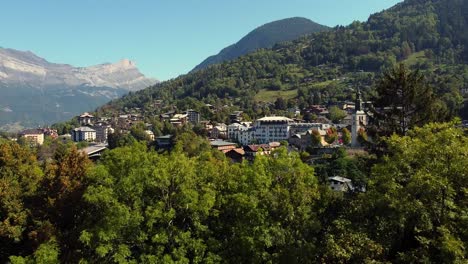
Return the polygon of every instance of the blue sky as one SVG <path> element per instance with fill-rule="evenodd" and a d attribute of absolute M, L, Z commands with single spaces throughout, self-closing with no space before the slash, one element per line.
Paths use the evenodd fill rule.
<path fill-rule="evenodd" d="M 52 62 L 70 64 L 76 66 L 86 66 L 108 62 L 113 62 L 126 58 L 136 62 L 139 69 L 147 76 L 165 80 L 176 77 L 187 72 L 207 57 L 216 54 L 223 48 L 236 42 L 250 31 L 263 24 L 280 19 L 297 16 L 308 18 L 318 23 L 330 26 L 346 25 L 355 20 L 364 21 L 371 14 L 390 7 L 401 1 L 397 0 L 281 0 L 235 0 L 231 1 L 215 0 L 84 0 L 74 1 L 52 0 L 16 0 L 2 2 L 0 17 L 0 47 L 31 51 Z"/>

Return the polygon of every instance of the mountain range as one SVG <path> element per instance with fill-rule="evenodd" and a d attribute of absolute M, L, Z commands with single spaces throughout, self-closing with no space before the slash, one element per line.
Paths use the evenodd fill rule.
<path fill-rule="evenodd" d="M 44 125 L 67 119 L 83 111 L 89 111 L 111 100 L 119 97 L 131 91 L 136 91 L 157 83 L 157 80 L 145 77 L 131 60 L 124 59 L 116 63 L 109 63 L 86 67 L 76 67 L 66 64 L 51 63 L 29 51 L 22 51 L 0 48 L 0 128 L 13 130 L 17 128 Z"/>
<path fill-rule="evenodd" d="M 261 48 L 270 48 L 277 43 L 294 40 L 304 35 L 322 31 L 325 31 L 331 29 L 329 27 L 316 23 L 308 19 L 300 17 L 294 17 L 275 21 L 262 25 L 249 33 L 236 43 L 221 50 L 217 55 L 211 56 L 206 59 L 194 68 L 193 71 L 203 69 L 211 65 L 234 59 L 240 56 L 245 55 Z"/>

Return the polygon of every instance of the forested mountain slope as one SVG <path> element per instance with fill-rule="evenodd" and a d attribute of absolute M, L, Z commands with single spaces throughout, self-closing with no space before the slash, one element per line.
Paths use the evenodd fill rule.
<path fill-rule="evenodd" d="M 101 111 L 115 111 L 133 107 L 143 107 L 144 111 L 151 112 L 162 110 L 153 108 L 153 100 L 162 100 L 167 106 L 175 105 L 182 109 L 188 107 L 203 110 L 204 104 L 220 105 L 231 104 L 246 111 L 253 117 L 269 113 L 259 102 L 273 100 L 277 97 L 283 97 L 288 100 L 288 105 L 297 105 L 302 106 L 314 103 L 332 103 L 338 100 L 350 100 L 353 96 L 353 88 L 359 86 L 363 89 L 365 97 L 372 95 L 372 88 L 375 78 L 382 70 L 402 61 L 411 68 L 423 71 L 428 80 L 434 86 L 442 107 L 446 108 L 447 115 L 452 116 L 458 112 L 462 99 L 459 91 L 468 86 L 468 34 L 468 0 L 438 0 L 426 1 L 408 0 L 382 12 L 372 15 L 365 23 L 355 22 L 345 27 L 337 27 L 332 30 L 313 34 L 291 42 L 276 45 L 271 49 L 260 50 L 254 53 L 180 77 L 128 95 L 103 107 Z M 227 116 L 219 116 L 215 119 L 223 120 Z"/>
<path fill-rule="evenodd" d="M 211 56 L 194 68 L 194 70 L 197 70 L 205 68 L 211 65 L 234 59 L 240 56 L 245 55 L 261 48 L 270 48 L 275 44 L 280 42 L 291 41 L 304 35 L 327 30 L 329 29 L 328 27 L 318 24 L 308 19 L 299 17 L 294 17 L 271 22 L 261 26 L 249 33 L 238 42 L 223 49 L 217 55 Z"/>

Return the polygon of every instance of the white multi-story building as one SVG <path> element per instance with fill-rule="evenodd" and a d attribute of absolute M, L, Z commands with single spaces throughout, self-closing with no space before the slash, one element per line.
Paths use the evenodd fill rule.
<path fill-rule="evenodd" d="M 243 122 L 239 123 L 234 123 L 228 126 L 228 138 L 231 140 L 236 141 L 242 145 L 246 145 L 251 144 L 254 139 L 254 133 L 251 122 Z"/>
<path fill-rule="evenodd" d="M 89 127 L 80 127 L 72 130 L 72 133 L 71 133 L 73 141 L 77 142 L 84 141 L 95 141 L 96 139 L 96 130 L 93 129 Z"/>
<path fill-rule="evenodd" d="M 266 143 L 285 140 L 289 139 L 289 132 L 290 126 L 294 121 L 290 118 L 278 116 L 273 116 L 269 117 L 266 117 L 256 120 L 253 127 L 255 140 L 259 143 Z"/>

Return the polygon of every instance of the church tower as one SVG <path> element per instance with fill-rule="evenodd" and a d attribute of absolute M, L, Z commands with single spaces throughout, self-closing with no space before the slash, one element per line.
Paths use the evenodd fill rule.
<path fill-rule="evenodd" d="M 358 133 L 361 128 L 364 129 L 367 124 L 367 116 L 365 112 L 364 111 L 363 105 L 362 96 L 361 92 L 359 88 L 357 88 L 356 96 L 355 109 L 354 113 L 352 116 L 352 129 L 351 133 L 352 139 L 351 143 L 353 147 L 359 147 L 360 145 L 358 141 Z"/>

